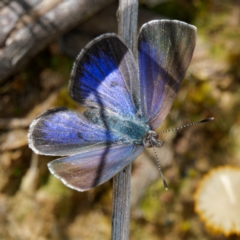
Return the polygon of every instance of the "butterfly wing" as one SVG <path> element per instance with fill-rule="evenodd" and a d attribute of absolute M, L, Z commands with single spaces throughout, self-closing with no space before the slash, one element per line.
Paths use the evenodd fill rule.
<path fill-rule="evenodd" d="M 82 115 L 68 110 L 64 108 L 55 108 L 44 113 L 34 120 L 30 126 L 28 135 L 29 143 L 30 148 L 35 152 L 39 154 L 49 155 L 56 156 L 63 156 L 76 154 L 83 151 L 89 151 L 92 149 L 98 149 L 113 143 L 117 143 L 119 139 L 118 135 L 111 131 L 106 127 L 94 124 Z"/>
<path fill-rule="evenodd" d="M 63 183 L 69 187 L 79 191 L 85 191 L 97 186 L 105 182 L 111 178 L 125 167 L 140 155 L 143 150 L 143 146 L 137 145 L 117 144 L 119 145 L 106 146 L 99 149 L 86 152 L 72 156 L 55 160 L 49 163 L 48 166 L 51 173 L 61 180 Z"/>
<path fill-rule="evenodd" d="M 194 26 L 175 20 L 155 20 L 143 25 L 140 31 L 138 46 L 139 55 L 140 83 L 141 104 L 143 115 L 148 118 L 151 129 L 156 129 L 163 121 L 169 112 L 185 74 L 192 57 L 196 41 L 196 29 Z"/>
<path fill-rule="evenodd" d="M 140 93 L 137 67 L 131 52 L 118 36 L 114 34 L 105 34 L 95 39 L 91 42 L 82 50 L 77 58 L 73 68 L 70 81 L 69 90 L 71 97 L 79 103 L 84 106 L 92 108 L 107 109 L 119 114 L 129 116 L 127 115 L 135 116 L 140 107 L 139 94 Z"/>

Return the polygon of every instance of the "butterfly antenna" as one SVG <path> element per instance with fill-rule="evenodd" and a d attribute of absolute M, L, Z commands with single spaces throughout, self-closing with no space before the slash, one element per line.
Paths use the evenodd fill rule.
<path fill-rule="evenodd" d="M 168 190 L 168 186 L 163 174 L 161 169 L 159 160 L 155 149 L 153 145 L 152 145 L 156 160 L 159 171 L 162 179 L 165 190 Z"/>
<path fill-rule="evenodd" d="M 179 130 L 193 125 L 203 123 L 214 120 L 214 119 L 213 117 L 209 117 L 211 118 L 204 119 L 200 121 L 195 122 L 184 125 L 180 127 L 175 128 L 163 131 L 158 134 L 160 134 L 168 132 L 173 131 Z"/>

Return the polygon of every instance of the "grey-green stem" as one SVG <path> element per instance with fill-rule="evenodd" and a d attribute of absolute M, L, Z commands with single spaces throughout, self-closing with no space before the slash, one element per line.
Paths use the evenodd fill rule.
<path fill-rule="evenodd" d="M 130 194 L 131 172 L 131 164 L 130 164 L 113 178 L 113 193 L 112 216 L 112 233 L 111 240 L 128 240 L 129 238 L 130 207 Z M 132 51 L 136 60 L 137 56 L 137 28 L 138 6 L 138 0 L 119 0 L 119 7 L 117 15 L 118 21 L 118 33 L 120 37 L 124 40 L 126 44 Z"/>

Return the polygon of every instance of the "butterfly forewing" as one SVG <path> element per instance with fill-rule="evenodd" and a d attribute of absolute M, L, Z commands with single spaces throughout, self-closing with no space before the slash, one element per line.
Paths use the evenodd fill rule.
<path fill-rule="evenodd" d="M 137 66 L 131 52 L 117 35 L 113 34 L 106 34 L 97 38 L 87 45 L 87 46 L 78 56 L 73 68 L 69 89 L 71 97 L 85 107 L 92 107 L 102 109 L 108 109 L 121 115 L 130 115 L 135 116 L 139 109 L 139 84 Z"/>
<path fill-rule="evenodd" d="M 196 29 L 194 26 L 175 20 L 156 20 L 143 25 L 140 31 L 138 46 L 139 56 L 138 54 L 139 63 L 141 104 L 143 115 L 149 120 L 149 124 L 152 129 L 156 129 L 161 124 L 168 114 L 174 100 L 184 77 L 195 47 L 196 39 Z"/>

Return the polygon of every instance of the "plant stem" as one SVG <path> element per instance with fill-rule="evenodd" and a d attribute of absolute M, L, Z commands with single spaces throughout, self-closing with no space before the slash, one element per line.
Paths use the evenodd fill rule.
<path fill-rule="evenodd" d="M 113 178 L 113 198 L 112 221 L 112 240 L 129 240 L 129 232 L 130 210 L 130 195 L 131 173 L 131 164 L 130 164 Z M 118 19 L 118 33 L 120 37 L 124 40 L 126 44 L 132 51 L 136 60 L 137 56 L 137 28 L 138 6 L 138 0 L 119 0 Z"/>

